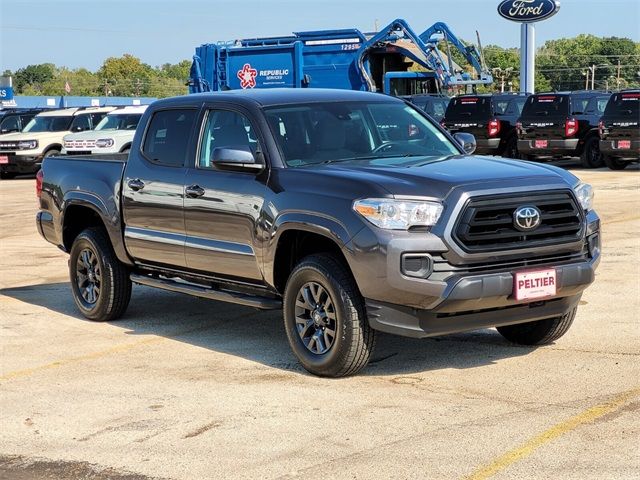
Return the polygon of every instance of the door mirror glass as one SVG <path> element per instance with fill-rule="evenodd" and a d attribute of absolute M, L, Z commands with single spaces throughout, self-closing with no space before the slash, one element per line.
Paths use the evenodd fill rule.
<path fill-rule="evenodd" d="M 460 132 L 454 134 L 454 138 L 467 154 L 472 154 L 476 149 L 476 141 L 475 136 L 469 133 Z"/>

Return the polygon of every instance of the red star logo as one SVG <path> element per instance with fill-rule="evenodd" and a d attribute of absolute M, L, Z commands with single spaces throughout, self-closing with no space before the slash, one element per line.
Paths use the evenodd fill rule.
<path fill-rule="evenodd" d="M 251 67 L 249 63 L 246 63 L 241 70 L 237 71 L 237 76 L 240 80 L 241 87 L 244 89 L 250 88 L 254 88 L 256 85 L 256 81 L 255 79 L 257 75 L 257 70 Z"/>

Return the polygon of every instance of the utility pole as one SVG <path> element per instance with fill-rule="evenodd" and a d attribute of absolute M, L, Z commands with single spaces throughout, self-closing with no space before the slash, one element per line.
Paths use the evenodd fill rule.
<path fill-rule="evenodd" d="M 619 57 L 618 59 L 617 70 L 617 90 L 621 89 L 620 88 L 621 67 L 621 62 Z"/>
<path fill-rule="evenodd" d="M 591 86 L 591 90 L 594 90 L 595 78 L 596 65 L 594 63 L 591 68 L 592 68 L 592 72 Z"/>

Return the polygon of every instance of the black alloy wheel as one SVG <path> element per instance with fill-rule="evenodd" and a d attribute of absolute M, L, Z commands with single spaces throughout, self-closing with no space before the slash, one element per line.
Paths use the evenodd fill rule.
<path fill-rule="evenodd" d="M 328 292 L 317 282 L 308 282 L 300 288 L 296 299 L 295 310 L 296 326 L 298 334 L 303 343 L 310 352 L 320 355 L 327 353 L 332 347 L 335 342 L 337 321 L 335 307 L 332 299 Z"/>
<path fill-rule="evenodd" d="M 76 285 L 81 296 L 88 305 L 94 305 L 99 299 L 102 282 L 102 275 L 99 262 L 96 253 L 89 248 L 85 248 L 80 253 L 76 262 Z"/>

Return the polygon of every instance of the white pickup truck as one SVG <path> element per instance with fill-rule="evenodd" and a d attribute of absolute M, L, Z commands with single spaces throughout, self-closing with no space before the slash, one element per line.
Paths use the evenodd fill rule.
<path fill-rule="evenodd" d="M 106 114 L 113 111 L 116 107 L 80 107 L 42 112 L 31 119 L 21 132 L 7 134 L 2 136 L 0 140 L 0 177 L 4 179 L 11 178 L 18 174 L 36 173 L 40 168 L 43 158 L 61 153 L 64 136 L 69 133 L 90 130 L 97 126 Z"/>
<path fill-rule="evenodd" d="M 106 115 L 94 130 L 65 135 L 62 153 L 67 155 L 127 153 L 130 148 L 138 122 L 147 106 L 131 106 L 117 109 Z"/>

